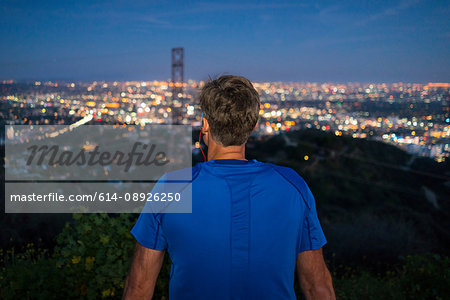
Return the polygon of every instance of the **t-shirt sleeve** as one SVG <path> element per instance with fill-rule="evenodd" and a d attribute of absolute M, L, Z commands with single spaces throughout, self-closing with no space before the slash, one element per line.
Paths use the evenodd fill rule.
<path fill-rule="evenodd" d="M 316 207 L 315 200 L 309 188 L 305 183 L 303 196 L 307 199 L 304 200 L 309 204 L 305 209 L 305 213 L 302 227 L 300 235 L 300 241 L 299 246 L 298 253 L 305 251 L 311 250 L 315 250 L 319 249 L 324 246 L 327 242 L 318 218 Z"/>
<path fill-rule="evenodd" d="M 298 195 L 301 199 L 303 209 L 298 213 L 298 217 L 303 219 L 299 221 L 297 244 L 297 253 L 310 250 L 317 250 L 324 246 L 327 242 L 318 218 L 316 208 L 314 196 L 304 180 L 297 172 L 290 168 L 273 165 L 274 169 L 297 189 Z"/>
<path fill-rule="evenodd" d="M 156 218 L 156 213 L 142 212 L 133 228 L 132 227 L 131 233 L 141 245 L 147 248 L 158 250 L 165 250 L 167 247 L 167 241 L 161 228 L 161 224 Z"/>
<path fill-rule="evenodd" d="M 156 250 L 165 250 L 167 247 L 167 240 L 163 232 L 161 225 L 161 214 L 155 213 L 155 209 L 158 211 L 158 207 L 154 207 L 151 202 L 147 202 L 144 207 L 136 223 L 132 229 L 131 233 L 140 244 L 145 247 Z M 158 181 L 152 189 L 152 193 L 161 192 L 164 188 L 165 174 Z"/>

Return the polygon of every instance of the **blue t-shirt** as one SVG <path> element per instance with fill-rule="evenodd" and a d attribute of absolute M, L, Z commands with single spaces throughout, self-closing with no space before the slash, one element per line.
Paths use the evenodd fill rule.
<path fill-rule="evenodd" d="M 211 160 L 192 167 L 192 213 L 142 213 L 131 232 L 142 246 L 158 250 L 167 250 L 172 260 L 169 294 L 170 299 L 296 299 L 294 291 L 294 276 L 297 256 L 302 251 L 319 249 L 327 242 L 318 219 L 314 198 L 305 181 L 292 169 L 254 160 L 245 161 L 237 160 Z"/>

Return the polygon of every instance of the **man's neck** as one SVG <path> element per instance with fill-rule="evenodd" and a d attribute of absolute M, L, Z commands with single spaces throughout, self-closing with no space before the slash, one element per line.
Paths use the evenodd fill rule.
<path fill-rule="evenodd" d="M 217 144 L 213 144 L 208 147 L 208 160 L 230 159 L 242 160 L 246 160 L 245 157 L 245 145 L 224 147 Z"/>

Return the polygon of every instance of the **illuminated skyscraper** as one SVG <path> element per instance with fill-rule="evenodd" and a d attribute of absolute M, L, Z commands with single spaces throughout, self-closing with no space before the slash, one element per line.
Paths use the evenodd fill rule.
<path fill-rule="evenodd" d="M 180 47 L 176 48 L 172 48 L 172 60 L 171 69 L 172 79 L 171 83 L 172 91 L 172 123 L 177 124 L 181 123 L 182 119 L 182 105 L 183 95 L 182 97 L 184 91 L 183 87 L 184 79 L 184 48 Z"/>

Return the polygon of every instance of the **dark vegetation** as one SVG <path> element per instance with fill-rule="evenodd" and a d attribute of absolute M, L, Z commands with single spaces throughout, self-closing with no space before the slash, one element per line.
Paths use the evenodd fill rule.
<path fill-rule="evenodd" d="M 413 157 L 395 147 L 373 141 L 353 139 L 313 130 L 306 130 L 270 137 L 252 138 L 248 145 L 247 157 L 288 166 L 294 169 L 306 180 L 316 199 L 320 219 L 329 243 L 324 248 L 325 258 L 333 274 L 336 292 L 339 299 L 445 299 L 450 293 L 449 225 L 450 163 L 438 163 L 430 159 Z M 40 215 L 2 214 L 0 293 L 1 299 L 104 298 L 120 298 L 134 247 L 134 238 L 128 233 L 138 216 L 132 214 Z M 154 299 L 167 299 L 170 267 L 170 261 L 167 257 L 157 285 Z M 201 154 L 196 152 L 193 156 L 195 162 L 201 161 Z"/>
<path fill-rule="evenodd" d="M 326 249 L 331 262 L 336 268 L 340 264 L 383 269 L 399 262 L 399 256 L 432 252 L 443 254 L 449 253 L 450 229 L 449 207 L 450 199 L 450 166 L 448 162 L 439 163 L 427 158 L 414 158 L 396 147 L 373 141 L 355 139 L 346 136 L 338 137 L 332 134 L 313 130 L 305 130 L 252 142 L 249 146 L 248 156 L 264 161 L 268 161 L 294 168 L 306 180 L 316 199 L 319 216 L 329 243 Z M 436 203 L 426 197 L 426 190 L 435 195 Z"/>

